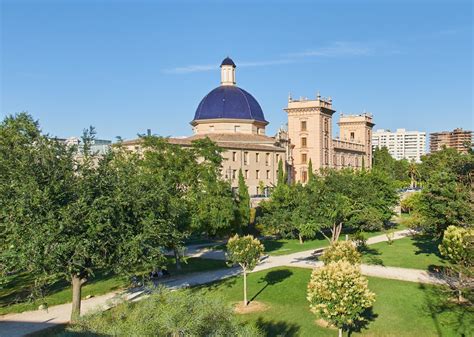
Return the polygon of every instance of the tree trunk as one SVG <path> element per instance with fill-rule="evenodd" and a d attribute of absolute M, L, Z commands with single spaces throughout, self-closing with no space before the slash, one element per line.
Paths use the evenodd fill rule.
<path fill-rule="evenodd" d="M 72 281 L 71 279 L 72 289 L 72 304 L 71 319 L 70 317 L 71 322 L 75 322 L 80 317 L 81 303 L 81 296 L 82 286 L 85 281 L 86 280 L 82 279 L 77 275 L 72 275 Z"/>
<path fill-rule="evenodd" d="M 341 337 L 343 336 L 343 332 L 342 328 L 339 328 L 338 331 L 338 336 Z"/>
<path fill-rule="evenodd" d="M 174 250 L 174 254 L 175 258 L 176 268 L 177 270 L 181 270 L 182 269 L 181 266 L 179 252 L 177 248 L 175 246 Z"/>
<path fill-rule="evenodd" d="M 301 244 L 303 244 L 303 238 L 301 234 L 298 234 L 299 242 Z"/>
<path fill-rule="evenodd" d="M 336 225 L 336 223 L 333 224 L 333 228 L 331 231 L 332 233 L 331 244 L 337 242 L 339 238 L 340 234 L 342 230 L 342 222 Z"/>
<path fill-rule="evenodd" d="M 462 273 L 460 270 L 458 273 L 458 302 L 461 303 L 464 301 L 464 298 L 462 294 Z"/>
<path fill-rule="evenodd" d="M 243 272 L 244 280 L 244 306 L 247 306 L 248 305 L 247 298 L 247 288 L 246 271 L 244 268 Z"/>

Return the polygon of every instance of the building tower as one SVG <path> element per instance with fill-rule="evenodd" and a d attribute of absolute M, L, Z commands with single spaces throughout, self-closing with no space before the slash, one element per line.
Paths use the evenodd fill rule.
<path fill-rule="evenodd" d="M 308 176 L 308 164 L 311 159 L 313 170 L 317 171 L 322 168 L 327 168 L 332 167 L 333 148 L 332 145 L 332 115 L 336 112 L 332 108 L 332 98 L 323 99 L 318 93 L 315 100 L 310 100 L 306 98 L 295 100 L 289 97 L 288 102 L 288 106 L 284 109 L 288 115 L 288 134 L 290 142 L 294 146 L 292 150 L 292 159 L 293 165 L 292 180 L 299 182 L 306 183 Z"/>
<path fill-rule="evenodd" d="M 372 129 L 374 125 L 371 114 L 367 113 L 364 113 L 360 115 L 345 115 L 341 114 L 340 119 L 338 123 L 340 131 L 340 140 L 347 141 L 353 143 L 363 144 L 365 149 L 364 161 L 364 168 L 372 168 Z"/>
<path fill-rule="evenodd" d="M 236 66 L 232 59 L 228 57 L 222 61 L 220 68 L 221 66 L 221 85 L 228 85 L 232 86 L 236 85 L 235 74 L 235 70 Z"/>

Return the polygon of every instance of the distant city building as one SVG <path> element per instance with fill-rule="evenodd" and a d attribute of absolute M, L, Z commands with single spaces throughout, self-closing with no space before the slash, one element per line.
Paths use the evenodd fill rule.
<path fill-rule="evenodd" d="M 112 141 L 108 140 L 97 139 L 93 139 L 91 143 L 91 151 L 95 153 L 102 154 L 103 154 L 107 153 L 109 149 L 112 144 Z M 81 138 L 77 137 L 70 137 L 68 138 L 56 138 L 58 141 L 70 146 L 77 146 L 79 152 L 82 153 L 83 149 L 83 146 Z"/>
<path fill-rule="evenodd" d="M 447 131 L 432 133 L 430 133 L 430 152 L 435 152 L 440 150 L 444 147 L 453 148 L 462 153 L 466 153 L 473 146 L 472 135 L 472 131 L 464 130 L 461 128 L 457 128 L 452 131 Z"/>
<path fill-rule="evenodd" d="M 410 161 L 421 162 L 421 156 L 426 154 L 426 133 L 418 131 L 408 131 L 405 129 L 397 129 L 394 133 L 389 130 L 379 129 L 374 132 L 372 136 L 372 144 L 374 149 L 386 147 L 391 156 L 397 160 L 406 159 Z"/>

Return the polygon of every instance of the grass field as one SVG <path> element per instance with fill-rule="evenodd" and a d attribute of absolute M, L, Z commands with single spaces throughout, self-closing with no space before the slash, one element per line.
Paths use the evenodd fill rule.
<path fill-rule="evenodd" d="M 6 283 L 0 289 L 0 315 L 10 313 L 15 313 L 30 310 L 36 310 L 41 303 L 46 303 L 51 306 L 70 302 L 72 295 L 70 285 L 64 280 L 59 281 L 50 286 L 47 291 L 47 295 L 42 299 L 35 299 L 29 300 L 28 298 L 34 284 L 30 276 L 25 273 L 10 276 Z M 98 272 L 93 279 L 86 283 L 82 289 L 82 297 L 84 298 L 89 295 L 96 296 L 127 287 L 130 284 L 128 278 L 123 277 L 110 273 L 102 272 Z M 226 265 L 224 261 L 196 258 L 191 258 L 187 259 L 187 263 L 182 263 L 182 270 L 178 272 L 175 266 L 174 258 L 169 258 L 167 267 L 172 276 L 188 273 L 226 268 Z"/>
<path fill-rule="evenodd" d="M 363 253 L 363 263 L 397 267 L 421 269 L 428 270 L 432 270 L 437 266 L 443 266 L 446 262 L 439 253 L 438 249 L 439 241 L 420 235 L 396 240 L 390 245 L 386 242 L 379 243 L 368 246 Z"/>
<path fill-rule="evenodd" d="M 367 315 L 368 321 L 356 330 L 351 332 L 350 336 L 391 337 L 399 336 L 410 337 L 438 337 L 473 336 L 474 312 L 445 299 L 441 287 L 422 285 L 415 283 L 375 278 L 371 277 L 369 281 L 369 288 L 376 293 L 376 303 Z M 250 313 L 238 316 L 243 322 L 253 322 L 265 332 L 265 336 L 289 336 L 312 337 L 337 336 L 337 331 L 317 325 L 315 316 L 310 312 L 306 296 L 306 288 L 311 274 L 311 270 L 296 268 L 275 268 L 269 270 L 250 274 L 248 278 L 248 296 L 253 301 L 258 301 L 268 306 L 267 311 Z M 204 296 L 219 296 L 231 304 L 242 301 L 242 277 L 236 277 L 190 290 Z M 36 337 L 52 336 L 65 330 L 60 326 L 46 333 L 33 334 Z M 92 332 L 86 336 L 100 336 Z M 83 333 L 74 336 L 85 336 Z"/>
<path fill-rule="evenodd" d="M 299 244 L 299 240 L 295 239 L 289 239 L 267 240 L 262 241 L 265 247 L 265 252 L 270 255 L 276 256 L 281 255 L 285 255 L 307 250 L 315 249 L 325 247 L 329 245 L 329 241 L 320 234 L 318 234 L 315 239 L 311 240 L 304 241 L 303 244 Z M 364 233 L 365 237 L 368 238 L 379 235 L 385 234 L 387 232 L 382 230 L 383 231 L 378 231 L 368 232 Z M 397 224 L 390 230 L 401 230 L 406 228 L 404 225 Z M 346 234 L 342 233 L 339 239 L 341 240 L 345 240 L 345 235 Z"/>
<path fill-rule="evenodd" d="M 375 278 L 369 278 L 369 288 L 377 294 L 376 301 L 372 313 L 372 320 L 358 332 L 353 332 L 351 336 L 393 336 L 420 337 L 441 336 L 445 337 L 456 336 L 472 336 L 473 331 L 467 329 L 474 327 L 474 313 L 466 311 L 450 302 L 444 303 L 440 294 L 439 287 L 422 285 L 415 283 Z M 241 319 L 245 321 L 253 321 L 265 331 L 267 336 L 337 336 L 337 331 L 321 327 L 315 324 L 315 316 L 310 312 L 306 296 L 306 287 L 309 280 L 311 271 L 297 268 L 279 268 L 250 274 L 248 280 L 248 297 L 269 305 L 270 309 L 264 312 L 242 315 Z M 233 302 L 242 301 L 242 277 L 219 282 L 213 285 L 195 289 L 205 294 L 211 293 L 221 295 L 228 301 Z"/>

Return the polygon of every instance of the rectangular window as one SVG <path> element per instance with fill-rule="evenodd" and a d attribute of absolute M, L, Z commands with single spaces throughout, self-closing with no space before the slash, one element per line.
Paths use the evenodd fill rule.
<path fill-rule="evenodd" d="M 258 163 L 260 158 L 260 154 L 258 153 L 256 153 L 256 162 Z"/>
<path fill-rule="evenodd" d="M 270 179 L 270 170 L 267 170 L 266 173 L 266 179 Z"/>
<path fill-rule="evenodd" d="M 305 121 L 301 121 L 301 131 L 307 131 L 307 122 Z"/>
<path fill-rule="evenodd" d="M 248 165 L 248 152 L 244 152 L 244 165 Z"/>
<path fill-rule="evenodd" d="M 256 170 L 256 179 L 260 179 L 260 170 Z"/>
<path fill-rule="evenodd" d="M 276 154 L 276 159 L 277 163 L 278 163 L 280 159 L 280 155 L 278 154 Z"/>
<path fill-rule="evenodd" d="M 232 161 L 235 161 L 233 162 L 237 161 L 237 152 L 232 152 Z"/>
<path fill-rule="evenodd" d="M 307 163 L 307 155 L 308 154 L 304 153 L 302 154 L 301 155 L 301 161 L 303 164 Z"/>
<path fill-rule="evenodd" d="M 240 126 L 236 125 L 235 127 L 234 125 L 234 132 L 237 132 L 235 133 L 240 132 Z"/>
<path fill-rule="evenodd" d="M 355 137 L 355 133 L 353 132 L 351 132 L 350 135 L 350 140 L 352 140 L 353 141 Z"/>
<path fill-rule="evenodd" d="M 307 146 L 307 139 L 306 137 L 302 137 L 301 140 L 301 146 L 302 148 L 306 148 Z"/>
<path fill-rule="evenodd" d="M 249 177 L 249 171 L 247 170 L 245 170 L 245 174 L 244 175 L 247 180 Z"/>
<path fill-rule="evenodd" d="M 212 124 L 210 127 L 209 125 L 210 132 L 214 132 L 214 127 Z"/>
<path fill-rule="evenodd" d="M 265 161 L 265 165 L 268 166 L 270 165 L 270 153 L 266 153 Z"/>
<path fill-rule="evenodd" d="M 308 176 L 306 171 L 303 171 L 302 174 L 302 179 L 301 179 L 304 184 L 307 180 L 307 176 Z"/>
<path fill-rule="evenodd" d="M 232 173 L 232 179 L 236 179 L 237 170 L 233 170 Z"/>

